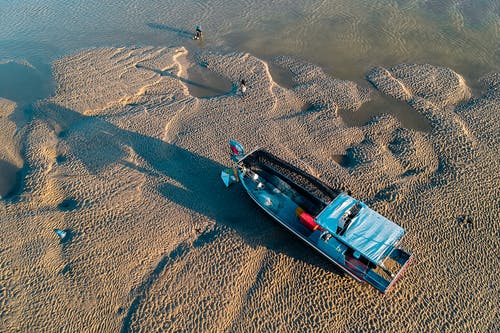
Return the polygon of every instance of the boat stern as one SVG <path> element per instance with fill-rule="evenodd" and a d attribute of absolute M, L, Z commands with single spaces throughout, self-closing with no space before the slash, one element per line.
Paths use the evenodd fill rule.
<path fill-rule="evenodd" d="M 236 163 L 240 161 L 245 155 L 245 151 L 243 145 L 242 145 L 238 142 L 234 140 L 230 140 L 229 142 L 230 148 L 230 152 L 231 160 Z"/>
<path fill-rule="evenodd" d="M 413 255 L 400 248 L 395 248 L 383 262 L 383 266 L 377 266 L 369 270 L 363 278 L 366 282 L 383 294 L 385 294 L 391 290 L 393 286 L 409 265 L 413 259 Z"/>
<path fill-rule="evenodd" d="M 238 163 L 245 155 L 245 151 L 243 146 L 238 142 L 234 140 L 229 140 L 230 151 L 230 155 L 232 162 Z M 233 184 L 239 181 L 238 173 L 235 166 L 233 167 L 222 170 L 220 176 L 222 180 L 226 187 L 228 187 Z"/>

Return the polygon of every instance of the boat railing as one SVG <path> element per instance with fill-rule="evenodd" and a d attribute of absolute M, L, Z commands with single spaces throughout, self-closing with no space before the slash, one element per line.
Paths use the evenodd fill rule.
<path fill-rule="evenodd" d="M 340 190 L 334 189 L 329 186 L 318 179 L 297 168 L 273 155 L 264 150 L 258 150 L 244 158 L 250 163 L 254 163 L 257 162 L 268 167 L 273 169 L 277 173 L 287 178 L 289 182 L 301 186 L 306 191 L 312 194 L 324 203 L 327 204 L 333 201 L 341 192 Z"/>

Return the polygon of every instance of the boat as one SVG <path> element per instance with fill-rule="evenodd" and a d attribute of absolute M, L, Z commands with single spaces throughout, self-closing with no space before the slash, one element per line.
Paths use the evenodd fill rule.
<path fill-rule="evenodd" d="M 350 193 L 340 188 L 331 187 L 319 179 L 288 163 L 264 149 L 256 149 L 246 155 L 243 145 L 230 139 L 230 156 L 235 165 L 221 172 L 221 178 L 227 186 L 236 183 L 240 183 L 253 201 L 281 225 L 337 266 L 356 281 L 367 283 L 383 294 L 390 290 L 413 259 L 413 255 L 404 249 L 402 241 L 406 231 L 401 227 L 370 208 L 363 202 L 351 197 Z"/>

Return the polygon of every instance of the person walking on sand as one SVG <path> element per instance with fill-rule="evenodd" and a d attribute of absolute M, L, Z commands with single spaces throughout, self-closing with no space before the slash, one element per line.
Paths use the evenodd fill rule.
<path fill-rule="evenodd" d="M 202 29 L 200 25 L 197 25 L 195 31 L 195 35 L 193 37 L 194 40 L 202 39 L 203 35 L 202 34 Z"/>
<path fill-rule="evenodd" d="M 242 79 L 241 81 L 240 88 L 242 97 L 245 93 L 247 88 L 246 86 L 246 83 L 244 79 Z"/>

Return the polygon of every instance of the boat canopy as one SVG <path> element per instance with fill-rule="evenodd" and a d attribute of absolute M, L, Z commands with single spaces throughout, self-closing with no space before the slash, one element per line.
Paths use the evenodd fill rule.
<path fill-rule="evenodd" d="M 342 193 L 316 217 L 316 222 L 322 227 L 327 230 L 336 238 L 352 248 L 373 263 L 377 265 L 382 265 L 382 263 L 405 234 L 405 230 L 396 224 L 369 208 L 364 203 L 357 200 L 344 193 Z"/>

